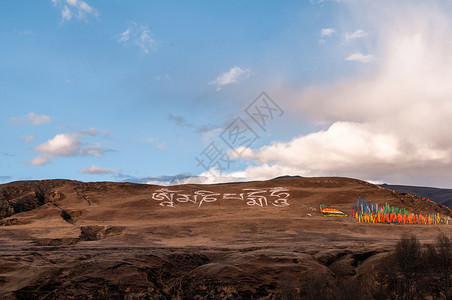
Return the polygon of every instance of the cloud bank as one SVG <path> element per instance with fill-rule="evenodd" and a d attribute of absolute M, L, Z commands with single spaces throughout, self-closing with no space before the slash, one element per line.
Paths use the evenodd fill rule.
<path fill-rule="evenodd" d="M 360 75 L 330 84 L 309 86 L 291 96 L 286 105 L 293 111 L 306 116 L 314 123 L 325 126 L 323 130 L 296 137 L 288 142 L 275 142 L 257 149 L 241 149 L 242 157 L 256 165 L 248 167 L 242 173 L 243 177 L 264 179 L 286 174 L 310 176 L 334 175 L 356 177 L 369 180 L 414 184 L 426 184 L 449 187 L 452 177 L 452 135 L 450 131 L 452 116 L 452 48 L 451 20 L 443 13 L 444 8 L 418 1 L 380 2 L 370 10 L 365 5 L 350 1 L 345 1 L 359 17 L 359 23 L 367 22 L 377 36 L 378 68 L 373 74 Z M 356 52 L 348 60 L 367 62 L 374 58 Z M 356 31 L 349 34 L 349 40 L 364 37 L 365 33 Z"/>

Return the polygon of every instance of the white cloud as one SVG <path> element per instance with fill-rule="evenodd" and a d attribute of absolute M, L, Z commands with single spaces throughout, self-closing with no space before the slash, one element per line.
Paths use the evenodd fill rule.
<path fill-rule="evenodd" d="M 166 74 L 161 75 L 157 75 L 156 78 L 156 80 L 170 79 L 171 77 L 170 75 L 166 73 Z"/>
<path fill-rule="evenodd" d="M 139 47 L 143 50 L 143 52 L 147 54 L 156 47 L 156 43 L 154 39 L 151 37 L 150 32 L 149 30 L 143 30 L 139 36 L 138 40 L 136 42 Z"/>
<path fill-rule="evenodd" d="M 247 68 L 248 69 L 243 69 L 239 67 L 235 66 L 236 67 L 233 67 L 228 71 L 219 75 L 216 79 L 208 83 L 217 86 L 217 92 L 219 89 L 220 91 L 223 86 L 228 85 L 233 83 L 237 83 L 247 79 L 251 76 L 251 70 Z"/>
<path fill-rule="evenodd" d="M 27 142 L 31 142 L 35 140 L 35 137 L 33 136 L 23 136 L 22 138 L 25 142 L 29 143 Z"/>
<path fill-rule="evenodd" d="M 80 170 L 80 173 L 87 174 L 108 174 L 117 173 L 120 171 L 116 169 L 112 169 L 102 168 L 94 165 L 88 168 L 84 168 Z"/>
<path fill-rule="evenodd" d="M 63 134 L 58 134 L 53 138 L 35 148 L 38 152 L 55 156 L 57 155 L 62 156 L 73 156 L 80 152 L 81 146 L 81 142 L 77 140 L 73 137 L 69 135 Z"/>
<path fill-rule="evenodd" d="M 71 10 L 67 7 L 69 6 L 64 6 L 61 12 L 61 18 L 63 22 L 68 21 L 72 19 L 72 15 Z"/>
<path fill-rule="evenodd" d="M 149 178 L 145 178 L 144 183 L 152 185 L 157 185 L 166 186 L 188 184 L 207 184 L 222 183 L 244 181 L 248 180 L 244 177 L 239 177 L 242 175 L 238 173 L 222 174 L 214 169 L 203 173 L 199 175 L 194 175 L 182 174 L 171 177 L 167 176 L 155 177 Z"/>
<path fill-rule="evenodd" d="M 156 141 L 157 140 L 151 137 L 149 137 L 144 139 L 141 141 L 148 143 L 152 143 Z"/>
<path fill-rule="evenodd" d="M 310 0 L 310 3 L 313 4 L 319 4 L 323 5 L 323 3 L 328 2 L 340 2 L 345 0 Z"/>
<path fill-rule="evenodd" d="M 333 35 L 336 31 L 334 28 L 323 28 L 325 29 L 321 29 L 321 37 L 329 37 Z"/>
<path fill-rule="evenodd" d="M 452 119 L 452 64 L 450 36 L 451 20 L 445 13 L 446 9 L 418 1 L 414 7 L 410 1 L 391 2 L 383 1 L 369 12 L 364 4 L 357 8 L 354 15 L 365 18 L 377 39 L 374 49 L 379 58 L 374 72 L 336 81 L 332 83 L 307 87 L 291 96 L 286 94 L 288 101 L 284 104 L 290 112 L 302 114 L 324 129 L 299 136 L 288 142 L 276 142 L 258 149 L 246 149 L 241 156 L 254 165 L 242 171 L 248 179 L 294 174 L 305 176 L 346 176 L 381 182 L 449 186 L 452 178 L 452 140 L 450 131 Z M 346 1 L 354 7 L 354 1 Z M 401 17 L 398 11 L 406 11 Z M 365 22 L 359 18 L 358 23 Z"/>
<path fill-rule="evenodd" d="M 168 148 L 167 147 L 165 143 L 160 143 L 156 145 L 156 149 L 157 148 L 160 150 L 164 151 Z"/>
<path fill-rule="evenodd" d="M 344 59 L 346 60 L 349 61 L 355 61 L 363 63 L 369 63 L 371 62 L 376 58 L 372 55 L 365 55 L 359 52 L 352 54 Z"/>
<path fill-rule="evenodd" d="M 74 1 L 76 2 L 75 7 L 78 4 L 79 9 L 84 12 L 87 13 L 91 13 L 89 14 L 93 13 L 94 10 L 93 7 L 89 6 L 86 2 L 82 1 Z"/>
<path fill-rule="evenodd" d="M 99 130 L 95 128 L 90 128 L 86 130 L 77 131 L 73 133 L 76 135 L 82 137 L 87 136 L 85 135 L 92 136 L 96 136 L 100 134 L 108 134 L 108 131 L 104 130 Z"/>
<path fill-rule="evenodd" d="M 29 165 L 34 166 L 38 166 L 48 164 L 53 158 L 50 156 L 49 156 L 44 155 L 33 158 L 29 163 Z"/>
<path fill-rule="evenodd" d="M 165 151 L 167 148 L 165 142 L 158 141 L 157 139 L 150 137 L 144 139 L 138 140 L 138 142 L 142 142 L 154 144 L 155 148 L 160 149 L 158 150 Z"/>
<path fill-rule="evenodd" d="M 80 20 L 87 20 L 89 16 L 98 17 L 99 15 L 98 11 L 94 8 L 84 1 L 80 0 L 52 0 L 52 3 L 61 10 L 61 20 L 63 23 L 71 20 L 74 16 Z"/>
<path fill-rule="evenodd" d="M 71 157 L 81 155 L 102 157 L 105 151 L 102 147 L 100 143 L 83 143 L 82 140 L 86 135 L 96 136 L 98 131 L 93 128 L 86 131 L 82 131 L 66 134 L 57 134 L 51 139 L 33 149 L 35 151 L 39 153 L 40 155 L 32 159 L 29 163 L 30 165 L 35 166 L 43 165 L 51 162 L 55 158 L 59 156 L 62 157 Z"/>
<path fill-rule="evenodd" d="M 345 39 L 348 41 L 354 40 L 356 39 L 363 38 L 368 36 L 368 32 L 364 32 L 366 31 L 359 29 L 353 32 L 349 32 L 345 33 Z"/>
<path fill-rule="evenodd" d="M 45 115 L 38 115 L 32 112 L 28 114 L 28 118 L 32 123 L 34 125 L 39 125 L 45 123 L 49 123 L 51 122 L 51 118 Z"/>
<path fill-rule="evenodd" d="M 241 171 L 229 172 L 219 172 L 218 170 L 212 169 L 202 173 L 199 176 L 186 179 L 183 183 L 184 184 L 196 183 L 196 181 L 200 181 L 200 183 L 205 184 L 225 183 L 236 182 L 252 181 L 257 180 L 267 180 L 275 178 L 283 175 L 296 176 L 301 174 L 300 170 L 293 167 L 282 166 L 274 165 L 270 165 L 265 163 L 257 166 L 248 166 L 245 170 Z"/>
<path fill-rule="evenodd" d="M 321 29 L 320 34 L 321 38 L 319 40 L 319 44 L 321 44 L 321 45 L 325 43 L 327 39 L 332 38 L 330 37 L 336 33 L 336 30 L 333 28 L 323 28 L 325 29 Z"/>
<path fill-rule="evenodd" d="M 80 149 L 80 154 L 84 155 L 101 157 L 104 155 L 104 151 L 102 148 L 100 143 L 96 143 L 92 144 L 86 144 L 86 146 L 84 148 Z"/>
<path fill-rule="evenodd" d="M 265 146 L 255 151 L 248 149 L 243 153 L 242 158 L 250 159 L 257 162 L 267 164 L 271 163 L 281 167 L 292 167 L 304 174 L 319 174 L 332 173 L 336 174 L 349 172 L 358 173 L 371 170 L 377 171 L 382 168 L 391 168 L 404 165 L 421 166 L 426 163 L 445 164 L 450 164 L 452 160 L 450 151 L 429 145 L 419 144 L 417 140 L 404 139 L 395 132 L 388 131 L 383 127 L 378 129 L 377 124 L 363 124 L 355 122 L 336 122 L 326 130 L 314 133 L 309 135 L 297 137 L 286 143 L 275 143 L 269 146 Z"/>
<path fill-rule="evenodd" d="M 145 54 L 149 54 L 149 53 L 157 48 L 157 43 L 154 39 L 150 30 L 146 26 L 140 25 L 134 22 L 132 22 L 128 28 L 123 32 L 116 36 L 118 43 L 125 45 L 134 45 L 139 47 Z"/>
<path fill-rule="evenodd" d="M 211 169 L 198 175 L 193 175 L 189 176 L 182 174 L 182 176 L 177 176 L 170 178 L 163 177 L 161 178 L 153 178 L 144 182 L 147 184 L 162 185 L 168 186 L 171 185 L 194 184 L 210 184 L 223 183 L 242 182 L 254 180 L 266 180 L 281 176 L 281 174 L 288 175 L 298 175 L 299 171 L 294 168 L 282 168 L 263 164 L 265 165 L 249 167 L 245 171 L 227 172 L 220 172 L 216 169 Z"/>
<path fill-rule="evenodd" d="M 20 125 L 27 123 L 30 123 L 34 125 L 38 125 L 46 123 L 50 123 L 52 120 L 49 116 L 43 115 L 39 115 L 33 112 L 30 112 L 30 113 L 23 117 L 14 117 L 10 118 L 10 121 Z"/>
<path fill-rule="evenodd" d="M 129 41 L 130 37 L 130 29 L 126 29 L 126 30 L 118 35 L 118 37 L 117 41 L 121 43 L 125 43 L 125 42 Z"/>

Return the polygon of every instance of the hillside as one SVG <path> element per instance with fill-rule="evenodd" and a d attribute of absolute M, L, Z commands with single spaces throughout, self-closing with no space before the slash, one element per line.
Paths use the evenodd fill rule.
<path fill-rule="evenodd" d="M 376 203 L 386 203 L 418 213 L 439 213 L 452 218 L 452 209 L 411 195 L 397 192 L 359 180 L 344 178 L 314 178 L 286 177 L 268 181 L 210 185 L 186 185 L 166 187 L 128 183 L 97 182 L 89 183 L 65 180 L 25 181 L 0 185 L 0 271 L 0 297 L 23 297 L 28 294 L 36 298 L 71 297 L 76 294 L 100 299 L 105 295 L 127 293 L 138 298 L 144 295 L 168 297 L 176 295 L 190 297 L 197 295 L 220 298 L 278 297 L 283 285 L 294 290 L 305 283 L 307 274 L 312 272 L 326 276 L 358 276 L 370 268 L 373 258 L 389 250 L 401 235 L 415 234 L 423 241 L 432 241 L 440 231 L 450 235 L 450 225 L 427 226 L 417 225 L 361 224 L 352 218 L 323 218 L 319 212 L 318 203 L 322 202 L 350 214 L 353 204 L 360 195 Z"/>
<path fill-rule="evenodd" d="M 382 187 L 400 192 L 413 194 L 414 195 L 427 198 L 437 203 L 442 204 L 452 209 L 452 189 L 433 188 L 429 187 L 413 186 L 397 185 L 393 185 L 383 184 Z"/>

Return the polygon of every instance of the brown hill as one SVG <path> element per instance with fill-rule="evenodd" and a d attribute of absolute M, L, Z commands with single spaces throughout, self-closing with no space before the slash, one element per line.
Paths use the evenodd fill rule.
<path fill-rule="evenodd" d="M 451 235 L 448 225 L 429 226 L 413 225 L 359 224 L 351 217 L 338 219 L 321 217 L 317 203 L 322 202 L 349 213 L 359 195 L 379 204 L 387 203 L 418 213 L 438 213 L 452 218 L 452 211 L 447 207 L 404 193 L 395 192 L 363 181 L 345 178 L 309 178 L 291 177 L 259 182 L 209 185 L 186 185 L 166 187 L 128 183 L 97 182 L 91 183 L 63 180 L 25 181 L 0 185 L 0 281 L 0 297 L 64 298 L 76 295 L 87 298 L 118 297 L 125 294 L 132 298 L 147 295 L 169 297 L 176 295 L 191 297 L 280 297 L 282 291 L 296 291 L 307 279 L 306 275 L 313 272 L 327 276 L 359 276 L 367 270 L 373 258 L 390 249 L 396 240 L 405 234 L 416 234 L 422 241 L 431 241 L 440 232 Z"/>

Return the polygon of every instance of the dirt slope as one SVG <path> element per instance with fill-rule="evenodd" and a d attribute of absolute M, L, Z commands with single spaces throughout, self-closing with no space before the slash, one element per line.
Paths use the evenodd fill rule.
<path fill-rule="evenodd" d="M 345 178 L 311 178 L 291 177 L 259 182 L 211 185 L 188 185 L 165 187 L 127 183 L 98 182 L 94 183 L 60 180 L 17 182 L 0 185 L 0 269 L 0 297 L 23 298 L 27 296 L 45 299 L 72 297 L 87 298 L 120 298 L 125 295 L 132 298 L 151 296 L 171 297 L 175 295 L 228 298 L 280 297 L 283 290 L 297 292 L 312 272 L 326 276 L 358 276 L 365 271 L 370 258 L 389 250 L 397 239 L 403 234 L 415 234 L 423 241 L 432 241 L 440 231 L 451 235 L 450 226 L 359 224 L 352 218 L 335 219 L 322 217 L 317 209 L 319 201 L 349 213 L 359 194 L 375 203 L 387 203 L 419 213 L 439 213 L 443 216 L 452 217 L 450 208 L 408 194 L 400 193 L 358 180 Z"/>

